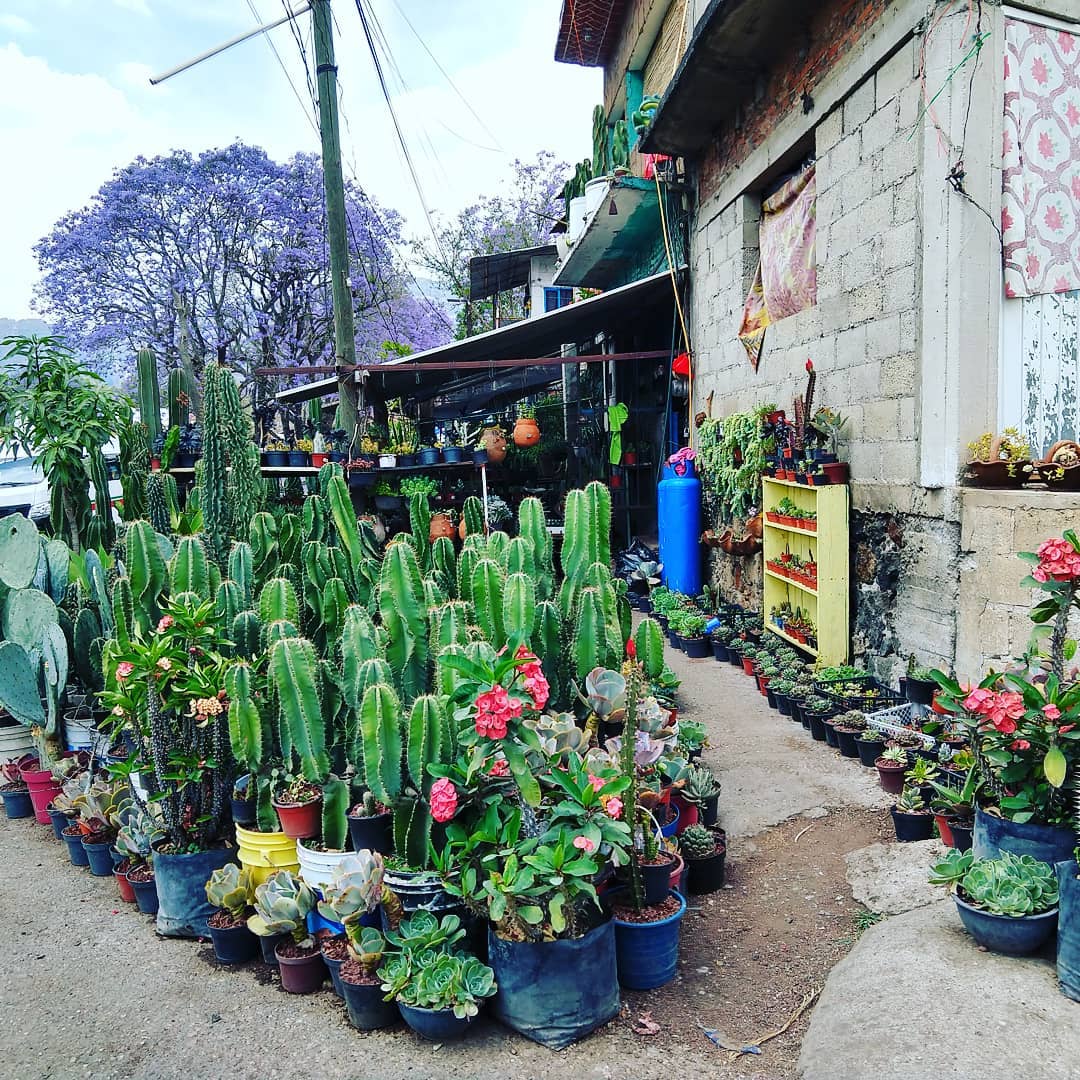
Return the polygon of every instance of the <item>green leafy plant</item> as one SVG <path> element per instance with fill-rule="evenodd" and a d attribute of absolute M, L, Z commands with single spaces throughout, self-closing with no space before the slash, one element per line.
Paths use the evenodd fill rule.
<path fill-rule="evenodd" d="M 1019 918 L 1052 910 L 1058 903 L 1058 885 L 1053 867 L 1030 856 L 1004 852 L 995 858 L 976 859 L 970 851 L 962 853 L 953 848 L 943 860 L 934 865 L 929 876 L 930 883 L 944 886 L 971 904 L 991 914 Z"/>

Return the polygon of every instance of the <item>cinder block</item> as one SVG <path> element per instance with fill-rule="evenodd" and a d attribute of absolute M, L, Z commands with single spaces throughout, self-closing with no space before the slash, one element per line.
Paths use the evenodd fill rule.
<path fill-rule="evenodd" d="M 854 290 L 881 276 L 875 252 L 875 240 L 869 240 L 843 256 L 842 261 L 842 277 L 843 287 L 848 290 Z"/>
<path fill-rule="evenodd" d="M 875 81 L 873 76 L 870 76 L 846 98 L 843 104 L 843 126 L 845 136 L 857 131 L 866 121 L 874 111 L 876 106 Z"/>
<path fill-rule="evenodd" d="M 918 472 L 918 445 L 914 442 L 889 441 L 882 444 L 881 454 L 882 458 L 882 479 L 892 482 L 909 484 L 916 483 Z"/>
<path fill-rule="evenodd" d="M 917 221 L 912 220 L 887 230 L 883 237 L 882 252 L 882 266 L 886 271 L 913 264 L 916 258 L 918 237 Z"/>
<path fill-rule="evenodd" d="M 882 150 L 896 138 L 899 104 L 898 100 L 891 100 L 878 108 L 867 120 L 862 127 L 863 149 L 864 156 L 868 156 Z"/>
<path fill-rule="evenodd" d="M 901 440 L 911 440 L 915 438 L 915 401 L 913 397 L 903 397 L 898 399 L 898 435 Z"/>
<path fill-rule="evenodd" d="M 897 351 L 900 334 L 900 319 L 899 315 L 894 314 L 889 316 L 873 320 L 866 324 L 865 330 L 866 338 L 866 358 L 872 360 L 880 360 L 892 355 Z"/>
<path fill-rule="evenodd" d="M 883 311 L 888 314 L 909 308 L 916 297 L 916 278 L 914 266 L 910 265 L 890 271 L 885 275 L 883 303 Z"/>
<path fill-rule="evenodd" d="M 816 153 L 819 157 L 838 143 L 843 134 L 843 117 L 842 108 L 835 108 L 820 121 L 815 129 L 815 145 Z"/>
<path fill-rule="evenodd" d="M 837 369 L 844 370 L 858 367 L 864 364 L 868 357 L 868 351 L 867 338 L 868 326 L 861 325 L 840 333 L 835 340 L 835 365 Z"/>
<path fill-rule="evenodd" d="M 880 374 L 880 392 L 882 396 L 895 398 L 915 394 L 918 374 L 918 354 L 914 352 L 904 352 L 882 360 Z"/>
<path fill-rule="evenodd" d="M 917 65 L 914 41 L 910 39 L 878 68 L 876 75 L 876 90 L 878 106 L 895 98 L 906 88 L 912 85 L 917 78 Z"/>
<path fill-rule="evenodd" d="M 876 317 L 882 312 L 882 308 L 884 292 L 883 283 L 879 280 L 875 280 L 850 292 L 850 315 L 852 324 L 860 323 Z"/>
<path fill-rule="evenodd" d="M 898 415 L 896 400 L 891 399 L 864 402 L 863 411 L 864 434 L 883 440 L 895 439 Z"/>
<path fill-rule="evenodd" d="M 873 193 L 873 171 L 865 161 L 863 164 L 847 173 L 842 179 L 840 183 L 843 212 L 848 213 L 852 212 L 869 199 Z"/>

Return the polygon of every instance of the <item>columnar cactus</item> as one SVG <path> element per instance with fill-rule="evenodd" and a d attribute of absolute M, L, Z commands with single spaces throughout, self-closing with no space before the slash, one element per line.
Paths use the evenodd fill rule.
<path fill-rule="evenodd" d="M 452 601 L 431 609 L 429 613 L 431 652 L 435 657 L 447 646 L 453 644 L 464 645 L 468 640 L 469 611 L 467 605 L 460 601 Z"/>
<path fill-rule="evenodd" d="M 556 707 L 565 703 L 568 686 L 565 672 L 566 668 L 563 652 L 563 621 L 557 604 L 549 599 L 537 604 L 536 627 L 532 642 L 533 650 L 541 661 L 544 673 L 549 683 L 551 707 Z"/>
<path fill-rule="evenodd" d="M 322 841 L 325 848 L 331 851 L 340 851 L 345 850 L 348 833 L 347 813 L 350 803 L 348 784 L 340 778 L 332 777 L 323 783 L 322 828 Z"/>
<path fill-rule="evenodd" d="M 144 348 L 137 351 L 137 392 L 141 422 L 146 432 L 151 445 L 161 432 L 161 420 L 160 385 L 155 354 L 150 348 Z"/>
<path fill-rule="evenodd" d="M 401 704 L 392 688 L 385 684 L 375 684 L 365 691 L 360 708 L 360 725 L 363 749 L 365 783 L 376 799 L 389 806 L 401 795 L 403 742 L 401 726 Z"/>
<path fill-rule="evenodd" d="M 299 605 L 295 589 L 288 579 L 281 577 L 268 579 L 259 592 L 257 610 L 261 621 L 265 626 L 282 619 L 296 625 L 299 621 Z"/>
<path fill-rule="evenodd" d="M 465 545 L 457 561 L 457 594 L 461 600 L 471 604 L 473 596 L 472 591 L 473 574 L 480 559 L 480 555 L 475 546 Z"/>
<path fill-rule="evenodd" d="M 578 604 L 576 623 L 571 627 L 570 664 L 573 675 L 580 681 L 594 668 L 605 665 L 607 654 L 607 629 L 602 600 L 599 590 L 585 587 L 582 591 Z"/>
<path fill-rule="evenodd" d="M 537 598 L 541 601 L 551 599 L 554 594 L 553 544 L 551 534 L 548 530 L 543 506 L 539 499 L 532 497 L 524 498 L 519 507 L 519 536 L 531 542 L 533 549 Z"/>
<path fill-rule="evenodd" d="M 261 769 L 272 744 L 269 728 L 253 696 L 254 671 L 248 663 L 242 662 L 231 665 L 225 673 L 225 687 L 229 700 L 228 718 L 230 743 L 233 756 L 243 769 L 253 774 Z"/>
<path fill-rule="evenodd" d="M 426 690 L 428 682 L 429 655 L 426 614 L 423 587 L 415 555 L 408 544 L 396 543 L 389 547 L 384 558 L 378 586 L 378 606 L 383 626 L 388 634 L 386 658 L 392 670 L 403 701 L 410 702 Z"/>
<path fill-rule="evenodd" d="M 183 536 L 178 539 L 175 552 L 169 564 L 169 593 L 174 597 L 180 593 L 192 593 L 204 600 L 212 599 L 211 579 L 206 550 L 200 540 L 193 536 Z"/>
<path fill-rule="evenodd" d="M 483 504 L 477 496 L 470 496 L 465 499 L 463 506 L 463 517 L 465 522 L 466 536 L 474 536 L 483 537 L 485 533 Z"/>
<path fill-rule="evenodd" d="M 564 542 L 562 552 L 562 561 L 565 577 L 576 582 L 580 581 L 591 564 L 599 563 L 606 567 L 610 566 L 611 495 L 609 487 L 594 480 L 585 489 L 569 491 L 566 498 Z"/>
<path fill-rule="evenodd" d="M 256 588 L 260 587 L 263 583 L 277 573 L 280 556 L 278 541 L 278 529 L 276 519 L 268 512 L 264 511 L 256 515 L 252 520 L 249 530 L 249 541 L 253 556 L 253 583 Z"/>
<path fill-rule="evenodd" d="M 430 534 L 431 511 L 427 495 L 418 493 L 411 496 L 409 500 L 409 516 L 411 533 L 419 565 L 425 572 L 430 565 Z"/>
<path fill-rule="evenodd" d="M 316 784 L 325 781 L 330 765 L 326 747 L 326 732 L 322 710 L 318 661 L 312 644 L 301 637 L 276 641 L 270 649 L 269 673 L 278 702 L 282 745 L 288 744 L 298 759 L 304 778 Z"/>
<path fill-rule="evenodd" d="M 146 488 L 150 473 L 151 457 L 147 431 L 141 423 L 131 423 L 122 429 L 119 436 L 119 459 L 123 497 L 122 517 L 127 521 L 135 520 L 146 516 Z"/>
<path fill-rule="evenodd" d="M 101 524 L 102 546 L 109 551 L 115 542 L 115 526 L 113 520 L 107 468 L 101 446 L 89 448 L 88 455 L 89 471 L 95 494 L 95 513 Z"/>
<path fill-rule="evenodd" d="M 536 568 L 535 549 L 532 541 L 519 536 L 509 541 L 503 556 L 503 566 L 505 573 L 509 576 L 515 573 L 524 573 L 532 579 L 536 578 Z"/>
<path fill-rule="evenodd" d="M 233 542 L 228 561 L 228 578 L 238 586 L 242 610 L 250 609 L 253 601 L 253 554 L 250 545 L 245 541 Z"/>
<path fill-rule="evenodd" d="M 187 423 L 190 410 L 190 392 L 184 372 L 179 368 L 175 368 L 169 371 L 167 383 L 167 393 L 169 420 L 170 427 L 180 427 Z M 188 399 L 186 404 L 184 398 Z"/>
<path fill-rule="evenodd" d="M 257 655 L 261 646 L 261 626 L 257 613 L 251 609 L 237 613 L 232 622 L 230 638 L 233 644 L 233 654 L 239 658 L 251 659 Z"/>
<path fill-rule="evenodd" d="M 503 597 L 503 624 L 506 640 L 517 639 L 531 644 L 535 632 L 537 608 L 535 588 L 532 577 L 523 572 L 509 574 L 506 580 Z"/>
<path fill-rule="evenodd" d="M 153 530 L 164 535 L 169 533 L 171 525 L 165 482 L 165 476 L 160 472 L 151 472 L 146 478 L 145 488 L 147 516 Z"/>
<path fill-rule="evenodd" d="M 99 618 L 91 608 L 83 608 L 79 612 L 74 625 L 74 647 L 73 652 L 76 671 L 80 681 L 87 690 L 94 693 L 100 692 L 104 687 L 101 662 L 103 632 Z"/>
<path fill-rule="evenodd" d="M 438 537 L 431 546 L 431 566 L 432 574 L 439 582 L 445 594 L 451 599 L 457 596 L 457 560 L 452 540 L 447 537 Z"/>
<path fill-rule="evenodd" d="M 657 679 L 664 669 L 664 637 L 660 625 L 651 618 L 644 618 L 634 632 L 634 640 L 637 658 L 642 665 L 646 676 L 651 680 Z"/>
<path fill-rule="evenodd" d="M 503 607 L 503 599 L 505 580 L 501 566 L 493 560 L 484 558 L 478 562 L 473 573 L 471 596 L 477 623 L 483 631 L 487 640 L 500 647 L 506 642 L 504 626 Z"/>

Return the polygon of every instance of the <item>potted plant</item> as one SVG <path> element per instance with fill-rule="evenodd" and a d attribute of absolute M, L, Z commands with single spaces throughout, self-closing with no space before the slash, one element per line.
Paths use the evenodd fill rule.
<path fill-rule="evenodd" d="M 500 464 L 505 460 L 507 452 L 507 441 L 502 428 L 498 425 L 490 425 L 483 428 L 477 448 L 486 451 L 486 460 L 492 464 Z"/>
<path fill-rule="evenodd" d="M 681 623 L 680 636 L 683 650 L 690 659 L 703 659 L 711 654 L 712 649 L 710 640 L 705 637 L 705 629 L 707 620 L 704 616 L 686 613 Z"/>
<path fill-rule="evenodd" d="M 936 773 L 935 769 L 919 758 L 907 773 L 897 803 L 890 809 L 897 840 L 901 842 L 918 841 L 930 839 L 933 834 L 934 822 L 922 794 L 923 785 L 929 782 Z"/>
<path fill-rule="evenodd" d="M 364 790 L 360 799 L 348 812 L 348 823 L 351 841 L 355 851 L 368 850 L 388 855 L 393 854 L 392 814 L 390 808 L 376 799 L 370 790 Z"/>
<path fill-rule="evenodd" d="M 969 458 L 963 468 L 963 479 L 972 486 L 1003 488 L 1021 487 L 1031 472 L 1030 445 L 1016 427 L 1009 427 L 996 437 L 992 432 L 986 432 L 968 444 Z"/>
<path fill-rule="evenodd" d="M 726 850 L 726 839 L 723 830 L 702 825 L 692 825 L 679 836 L 680 849 L 688 867 L 688 888 L 691 893 L 700 894 L 715 892 L 723 887 Z"/>
<path fill-rule="evenodd" d="M 1080 866 L 1075 858 L 1057 863 L 1056 868 L 1059 891 L 1059 912 L 1056 961 L 1059 986 L 1062 992 L 1072 1000 L 1080 1000 Z"/>
<path fill-rule="evenodd" d="M 953 895 L 961 921 L 980 947 L 1009 955 L 1028 955 L 1038 950 L 1054 932 L 1058 915 L 1058 886 L 1053 867 L 1030 856 L 1003 852 L 996 858 L 976 858 L 972 852 L 962 853 L 953 849 L 933 867 L 929 879 L 931 884 L 944 885 Z"/>
<path fill-rule="evenodd" d="M 942 841 L 948 846 L 964 851 L 971 850 L 974 825 L 974 809 L 983 782 L 973 756 L 962 786 L 958 789 L 935 781 L 931 782 L 935 793 L 934 802 L 935 818 Z"/>
<path fill-rule="evenodd" d="M 632 856 L 629 861 L 629 886 L 611 895 L 619 981 L 630 989 L 653 989 L 672 981 L 676 971 L 680 923 L 686 911 L 686 901 L 678 892 L 670 892 L 661 904 L 646 905 L 640 862 Z M 629 739 L 625 735 L 620 739 L 618 763 L 623 777 L 629 778 L 624 804 L 640 817 L 640 843 L 635 836 L 633 851 L 641 854 L 645 863 L 651 863 L 658 855 L 657 839 L 647 811 L 641 815 L 637 768 L 638 739 Z M 627 664 L 626 694 L 627 717 L 636 717 L 641 696 L 642 675 L 640 662 L 633 658 Z"/>
<path fill-rule="evenodd" d="M 288 465 L 293 468 L 310 466 L 310 456 L 314 445 L 312 439 L 302 438 L 295 439 L 294 447 L 288 453 Z"/>
<path fill-rule="evenodd" d="M 377 480 L 377 475 L 375 469 L 376 462 L 374 458 L 368 457 L 358 457 L 349 461 L 346 465 L 349 481 L 349 488 L 354 489 L 364 489 L 374 486 Z"/>
<path fill-rule="evenodd" d="M 315 907 L 315 894 L 301 879 L 287 870 L 278 870 L 254 889 L 254 913 L 248 919 L 248 929 L 265 941 L 276 941 L 273 952 L 281 973 L 281 986 L 287 992 L 300 994 L 313 993 L 321 987 L 326 971 L 318 944 L 307 930 L 307 915 Z"/>
<path fill-rule="evenodd" d="M 536 419 L 536 410 L 534 405 L 522 403 L 518 406 L 517 417 L 513 433 L 514 444 L 519 447 L 528 447 L 538 444 L 541 434 Z"/>
<path fill-rule="evenodd" d="M 205 889 L 208 902 L 218 910 L 207 920 L 216 958 L 222 964 L 242 963 L 254 959 L 259 953 L 259 942 L 248 926 L 249 909 L 254 891 L 249 871 L 232 862 L 214 870 L 206 884 Z"/>
<path fill-rule="evenodd" d="M 374 491 L 374 496 L 376 509 L 382 512 L 390 512 L 401 509 L 403 505 L 403 500 L 394 484 L 387 480 L 379 480 Z"/>
<path fill-rule="evenodd" d="M 175 468 L 193 468 L 202 451 L 202 436 L 197 424 L 189 422 L 180 428 L 175 459 Z"/>
<path fill-rule="evenodd" d="M 824 479 L 827 484 L 847 483 L 849 476 L 849 465 L 839 460 L 839 445 L 845 434 L 849 423 L 847 418 L 829 408 L 821 408 L 815 413 L 812 425 L 829 443 L 829 450 L 825 458 L 819 462 Z"/>
<path fill-rule="evenodd" d="M 438 447 L 432 446 L 423 446 L 419 448 L 417 458 L 417 464 L 421 466 L 430 466 L 438 464 L 442 458 L 442 452 Z"/>
<path fill-rule="evenodd" d="M 292 776 L 279 787 L 272 800 L 274 808 L 281 824 L 281 831 L 292 839 L 301 839 L 316 836 L 320 833 L 323 798 L 322 787 L 302 776 Z"/>
<path fill-rule="evenodd" d="M 718 817 L 718 799 L 721 789 L 719 781 L 711 770 L 702 764 L 688 768 L 680 796 L 683 801 L 697 808 L 700 823 L 707 826 L 715 825 Z"/>
<path fill-rule="evenodd" d="M 312 449 L 310 452 L 310 465 L 315 468 L 320 468 L 325 464 L 328 459 L 328 444 L 327 439 L 321 431 L 316 431 L 312 441 Z"/>
<path fill-rule="evenodd" d="M 279 440 L 270 440 L 265 445 L 263 453 L 263 465 L 268 468 L 283 468 L 289 465 L 288 456 L 289 452 L 287 444 Z"/>
<path fill-rule="evenodd" d="M 5 814 L 10 820 L 31 816 L 34 812 L 27 784 L 20 775 L 20 767 L 29 765 L 36 760 L 32 754 L 26 754 L 21 757 L 0 764 L 0 778 L 4 782 L 0 789 L 0 794 L 3 798 Z"/>
<path fill-rule="evenodd" d="M 833 724 L 833 728 L 838 741 L 838 747 L 842 756 L 853 758 L 860 756 L 858 740 L 864 737 L 866 730 L 866 721 L 862 710 L 849 710 L 835 717 Z"/>
<path fill-rule="evenodd" d="M 151 861 L 152 845 L 158 834 L 158 830 L 147 812 L 136 805 L 118 832 L 115 846 L 119 859 L 114 869 L 122 896 L 126 897 L 125 891 L 120 885 L 120 875 L 122 875 L 140 912 L 144 914 L 156 915 L 158 908 L 157 888 Z"/>
<path fill-rule="evenodd" d="M 473 956 L 467 955 L 454 947 L 465 935 L 457 915 L 448 915 L 439 920 L 429 912 L 420 911 L 400 924 L 398 930 L 386 932 L 382 967 L 378 971 L 386 997 L 396 1002 L 406 1023 L 422 1037 L 439 1042 L 462 1037 L 475 1018 L 484 999 L 495 994 L 497 989 L 493 970 Z"/>
<path fill-rule="evenodd" d="M 898 795 L 902 792 L 904 774 L 908 766 L 908 755 L 906 750 L 899 746 L 890 746 L 875 759 L 875 765 L 878 771 L 880 785 L 885 792 Z"/>
<path fill-rule="evenodd" d="M 916 666 L 914 654 L 909 659 L 907 669 L 905 688 L 907 700 L 913 704 L 930 707 L 933 702 L 934 695 L 938 688 L 937 684 L 930 669 Z"/>
<path fill-rule="evenodd" d="M 114 783 L 95 778 L 73 801 L 73 808 L 76 812 L 80 838 L 87 856 L 89 868 L 94 876 L 107 877 L 113 874 L 113 860 L 110 851 L 128 801 L 123 794 L 126 784 Z"/>
<path fill-rule="evenodd" d="M 337 966 L 338 986 L 345 1001 L 351 1023 L 360 1030 L 374 1030 L 388 1026 L 397 1018 L 397 1011 L 393 1004 L 384 1001 L 381 983 L 376 971 L 382 959 L 385 943 L 382 935 L 375 927 L 366 925 L 382 898 L 384 866 L 382 855 L 363 849 L 341 861 L 335 869 L 333 879 L 324 887 L 324 899 L 319 902 L 319 912 L 325 918 L 343 925 L 347 947 L 347 958 Z"/>

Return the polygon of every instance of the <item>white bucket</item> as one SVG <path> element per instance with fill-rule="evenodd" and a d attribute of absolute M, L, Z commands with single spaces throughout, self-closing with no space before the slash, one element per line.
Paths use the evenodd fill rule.
<path fill-rule="evenodd" d="M 299 876 L 310 886 L 321 890 L 333 880 L 334 870 L 343 859 L 355 855 L 353 851 L 331 852 L 321 852 L 307 848 L 302 840 L 298 840 L 296 847 L 300 867 Z"/>
<path fill-rule="evenodd" d="M 570 199 L 567 239 L 572 242 L 578 238 L 583 233 L 588 215 L 586 209 L 587 201 L 585 195 Z"/>
<path fill-rule="evenodd" d="M 36 751 L 29 727 L 17 722 L 14 726 L 0 728 L 0 763 L 16 760 L 24 755 Z"/>
<path fill-rule="evenodd" d="M 602 204 L 611 182 L 609 177 L 598 177 L 586 183 L 584 193 L 586 202 L 585 213 L 586 217 L 591 216 Z"/>

